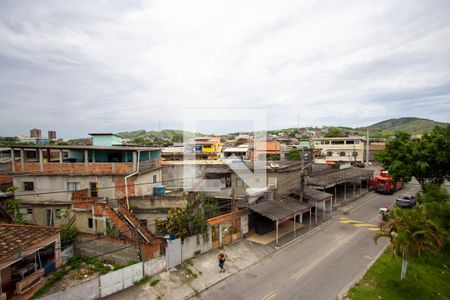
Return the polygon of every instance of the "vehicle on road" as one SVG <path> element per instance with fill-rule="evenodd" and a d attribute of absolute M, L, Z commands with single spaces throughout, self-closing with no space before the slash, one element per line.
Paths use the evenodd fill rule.
<path fill-rule="evenodd" d="M 404 184 L 402 179 L 397 179 L 397 180 L 393 178 L 389 175 L 388 171 L 383 171 L 378 175 L 377 175 L 373 181 L 371 181 L 372 188 L 378 193 L 385 194 L 393 194 L 394 192 L 403 188 Z"/>
<path fill-rule="evenodd" d="M 396 204 L 401 207 L 406 208 L 413 208 L 416 204 L 416 197 L 411 195 L 401 195 L 400 197 L 396 198 Z"/>

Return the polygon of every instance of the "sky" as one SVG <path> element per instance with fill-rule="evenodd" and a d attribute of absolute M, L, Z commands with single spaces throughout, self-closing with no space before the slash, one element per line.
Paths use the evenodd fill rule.
<path fill-rule="evenodd" d="M 155 130 L 159 128 L 182 129 L 185 110 L 199 110 L 262 109 L 266 111 L 266 126 L 271 129 L 305 126 L 341 125 L 354 127 L 368 125 L 387 119 L 408 116 L 427 118 L 445 122 L 450 122 L 450 0 L 409 1 L 352 1 L 233 1 L 136 1 L 44 1 L 11 1 L 0 1 L 0 136 L 28 135 L 31 128 L 57 131 L 60 138 L 86 137 L 88 132 L 116 132 L 140 129 Z M 248 130 L 247 121 L 213 122 L 203 122 L 199 131 L 221 133 Z"/>

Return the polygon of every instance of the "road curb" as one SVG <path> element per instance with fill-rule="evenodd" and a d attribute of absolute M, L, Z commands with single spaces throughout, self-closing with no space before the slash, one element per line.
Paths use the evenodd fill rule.
<path fill-rule="evenodd" d="M 389 243 L 387 243 L 380 251 L 370 263 L 345 286 L 338 294 L 336 298 L 338 300 L 342 300 L 346 299 L 347 294 L 351 288 L 361 280 L 367 272 L 379 258 L 386 250 L 389 245 Z"/>
<path fill-rule="evenodd" d="M 227 277 L 222 278 L 214 283 L 204 288 L 205 289 L 198 290 L 183 298 L 184 299 L 190 299 L 203 292 L 213 287 L 222 282 L 230 277 L 250 268 L 255 265 L 268 258 L 272 256 L 276 253 L 285 249 L 293 244 L 306 238 L 316 232 L 319 231 L 331 223 L 335 219 L 335 215 L 332 218 L 324 222 L 301 235 L 281 246 L 277 249 L 258 260 L 246 267 L 238 270 L 237 272 L 229 274 Z"/>

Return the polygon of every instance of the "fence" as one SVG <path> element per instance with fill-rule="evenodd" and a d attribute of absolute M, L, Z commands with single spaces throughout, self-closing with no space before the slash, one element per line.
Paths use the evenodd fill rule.
<path fill-rule="evenodd" d="M 65 264 L 69 261 L 69 259 L 73 257 L 74 255 L 74 249 L 72 245 L 68 247 L 61 251 L 61 255 L 62 263 Z"/>
<path fill-rule="evenodd" d="M 100 284 L 99 289 L 100 293 L 100 297 L 105 297 L 112 294 L 132 286 L 135 282 L 141 280 L 143 277 L 143 264 L 142 262 L 135 264 L 104 275 L 100 276 L 99 280 Z"/>
<path fill-rule="evenodd" d="M 99 278 L 97 277 L 85 282 L 68 288 L 46 296 L 39 299 L 44 300 L 57 300 L 61 299 L 68 300 L 79 300 L 77 299 L 89 300 L 100 299 L 99 286 Z"/>

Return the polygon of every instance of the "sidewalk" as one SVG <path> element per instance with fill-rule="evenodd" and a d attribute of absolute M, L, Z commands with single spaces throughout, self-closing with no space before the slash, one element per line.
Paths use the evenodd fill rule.
<path fill-rule="evenodd" d="M 231 245 L 227 246 L 222 250 L 228 257 L 225 266 L 226 271 L 223 273 L 219 273 L 218 261 L 217 256 L 220 250 L 214 250 L 200 256 L 187 261 L 182 265 L 154 276 L 150 281 L 140 285 L 136 285 L 130 288 L 109 296 L 105 299 L 131 299 L 135 300 L 142 299 L 185 299 L 193 296 L 232 275 L 258 262 L 276 250 L 271 247 L 265 246 L 250 242 L 246 240 L 241 240 Z M 158 280 L 160 281 L 153 286 L 150 285 Z"/>

